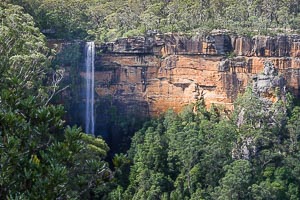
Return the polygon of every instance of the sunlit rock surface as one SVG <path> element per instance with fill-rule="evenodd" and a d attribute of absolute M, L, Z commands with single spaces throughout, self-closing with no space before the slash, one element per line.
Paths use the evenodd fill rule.
<path fill-rule="evenodd" d="M 134 103 L 143 105 L 139 112 L 149 111 L 149 115 L 156 115 L 170 108 L 178 111 L 185 105 L 195 101 L 203 96 L 208 107 L 212 104 L 223 105 L 228 108 L 232 108 L 232 102 L 236 99 L 237 95 L 245 90 L 246 86 L 252 82 L 254 75 L 259 79 L 259 85 L 264 84 L 262 76 L 257 74 L 264 73 L 264 63 L 267 61 L 273 64 L 276 71 L 287 84 L 287 90 L 299 96 L 300 42 L 300 35 L 270 37 L 266 36 L 256 36 L 252 38 L 230 35 L 217 32 L 208 36 L 190 36 L 174 34 L 169 34 L 119 39 L 114 42 L 103 44 L 96 47 L 100 52 L 96 59 L 96 91 L 99 97 L 109 96 L 128 105 Z"/>
<path fill-rule="evenodd" d="M 278 87 L 282 90 L 281 85 L 285 83 L 284 92 L 290 91 L 299 98 L 300 72 L 300 35 L 278 36 L 274 37 L 258 36 L 251 38 L 216 32 L 207 36 L 191 36 L 175 34 L 151 35 L 143 37 L 124 38 L 108 43 L 96 45 L 95 66 L 95 134 L 104 136 L 113 149 L 121 148 L 119 144 L 130 144 L 130 135 L 140 127 L 142 123 L 151 116 L 156 116 L 170 108 L 180 112 L 182 107 L 203 97 L 208 107 L 214 104 L 223 106 L 228 109 L 232 109 L 234 101 L 239 93 L 243 93 L 247 85 L 251 85 L 261 96 L 266 97 L 275 102 L 278 98 Z M 76 124 L 84 126 L 84 108 L 85 96 L 84 85 L 86 76 L 84 65 L 84 42 L 49 41 L 49 45 L 57 50 L 58 64 L 65 69 L 64 85 L 70 85 L 68 89 L 63 91 L 62 95 L 58 97 L 58 101 L 66 106 L 67 113 L 66 120 L 71 124 Z M 269 71 L 265 71 L 264 66 L 266 62 L 271 64 Z"/>

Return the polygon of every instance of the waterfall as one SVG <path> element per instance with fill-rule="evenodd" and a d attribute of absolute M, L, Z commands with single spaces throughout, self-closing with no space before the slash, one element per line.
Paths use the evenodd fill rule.
<path fill-rule="evenodd" d="M 94 63 L 95 47 L 94 42 L 88 42 L 86 43 L 85 52 L 85 57 L 86 77 L 86 104 L 85 123 L 85 133 L 90 134 L 94 135 L 94 126 L 95 122 L 94 107 Z"/>

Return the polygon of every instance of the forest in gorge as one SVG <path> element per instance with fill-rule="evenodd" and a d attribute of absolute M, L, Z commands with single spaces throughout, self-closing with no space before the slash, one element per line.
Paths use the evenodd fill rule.
<path fill-rule="evenodd" d="M 122 199 L 173 200 L 191 199 L 196 200 L 269 200 L 300 199 L 300 113 L 299 100 L 294 98 L 290 94 L 274 103 L 258 97 L 249 87 L 244 94 L 239 96 L 234 104 L 235 109 L 230 113 L 224 112 L 224 108 L 213 106 L 207 110 L 202 99 L 177 113 L 171 110 L 160 116 L 150 120 L 132 137 L 130 149 L 111 158 L 106 158 L 109 148 L 103 139 L 85 134 L 80 127 L 68 127 L 63 119 L 64 109 L 61 105 L 53 105 L 52 98 L 60 91 L 59 84 L 63 77 L 59 69 L 52 63 L 55 53 L 47 47 L 47 39 L 91 39 L 101 42 L 134 35 L 142 35 L 150 31 L 164 32 L 205 33 L 215 29 L 226 29 L 243 35 L 297 33 L 300 25 L 300 6 L 298 0 L 205 0 L 193 1 L 167 0 L 163 1 L 149 0 L 112 0 L 6 0 L 0 2 L 0 187 L 0 199 L 101 199 L 118 200 Z"/>

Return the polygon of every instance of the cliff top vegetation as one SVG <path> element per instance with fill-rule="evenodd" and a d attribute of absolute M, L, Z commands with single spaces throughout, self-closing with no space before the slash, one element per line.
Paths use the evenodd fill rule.
<path fill-rule="evenodd" d="M 143 35 L 149 30 L 155 30 L 161 32 L 205 33 L 215 29 L 226 29 L 243 35 L 289 33 L 299 31 L 300 19 L 300 6 L 297 0 L 200 0 L 196 1 L 186 0 L 167 0 L 163 1 L 159 0 L 5 0 L 11 3 L 23 6 L 26 12 L 33 16 L 39 28 L 50 38 L 79 39 L 90 39 L 100 41 L 108 41 L 116 38 L 137 35 Z"/>

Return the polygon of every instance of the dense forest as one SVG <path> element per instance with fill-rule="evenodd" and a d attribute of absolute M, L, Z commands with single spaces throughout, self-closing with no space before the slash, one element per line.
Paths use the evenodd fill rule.
<path fill-rule="evenodd" d="M 204 32 L 217 28 L 226 29 L 243 34 L 269 34 L 296 31 L 300 24 L 299 2 L 294 0 L 218 0 L 189 1 L 171 0 L 166 1 L 118 0 L 109 1 L 103 0 L 7 0 L 0 3 L 0 143 L 0 199 L 135 199 L 164 200 L 207 199 L 223 200 L 242 199 L 269 200 L 288 199 L 296 200 L 300 198 L 300 107 L 296 106 L 297 100 L 288 95 L 274 103 L 258 96 L 249 88 L 235 101 L 233 112 L 224 112 L 224 108 L 212 106 L 209 111 L 205 108 L 203 99 L 187 107 L 180 113 L 170 111 L 145 123 L 142 129 L 135 133 L 129 151 L 115 155 L 110 161 L 104 161 L 109 148 L 103 139 L 84 134 L 80 128 L 66 126 L 63 120 L 64 107 L 51 104 L 52 98 L 60 91 L 59 84 L 63 77 L 61 71 L 52 65 L 54 54 L 46 45 L 47 38 L 110 40 L 117 37 L 144 34 L 149 30 L 163 32 L 173 31 L 189 33 Z"/>
<path fill-rule="evenodd" d="M 74 127 L 66 127 L 62 118 L 64 111 L 62 107 L 49 104 L 58 89 L 58 84 L 61 79 L 61 74 L 59 70 L 55 71 L 50 64 L 51 51 L 46 47 L 46 38 L 35 26 L 31 16 L 24 13 L 22 8 L 18 6 L 5 4 L 0 2 L 0 11 L 1 24 L 0 31 L 0 156 L 0 199 L 89 199 L 102 183 L 111 178 L 111 172 L 103 159 L 109 149 L 104 140 L 83 134 L 80 128 Z"/>
<path fill-rule="evenodd" d="M 6 0 L 6 1 L 23 6 L 26 12 L 33 16 L 36 23 L 42 32 L 53 38 L 61 38 L 76 39 L 91 38 L 98 41 L 105 41 L 114 39 L 119 37 L 145 34 L 147 31 L 166 32 L 206 33 L 214 29 L 227 29 L 240 34 L 248 35 L 285 33 L 294 30 L 299 30 L 300 20 L 300 5 L 298 0 L 189 0 L 38 0 Z"/>
<path fill-rule="evenodd" d="M 222 108 L 212 107 L 210 111 L 206 110 L 202 101 L 188 107 L 179 114 L 169 111 L 164 116 L 146 123 L 142 129 L 136 133 L 132 140 L 131 148 L 128 152 L 128 158 L 133 162 L 130 171 L 128 186 L 124 183 L 122 174 L 117 177 L 118 188 L 110 193 L 112 199 L 118 199 L 117 194 L 122 193 L 122 199 L 179 199 L 216 199 L 220 200 L 239 199 L 299 199 L 300 195 L 299 168 L 299 131 L 300 109 L 291 105 L 289 100 L 281 100 L 273 104 L 256 96 L 249 88 L 246 93 L 237 99 L 234 112 L 229 115 L 222 115 Z"/>

